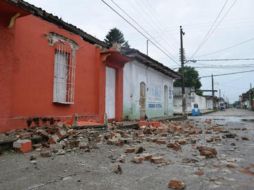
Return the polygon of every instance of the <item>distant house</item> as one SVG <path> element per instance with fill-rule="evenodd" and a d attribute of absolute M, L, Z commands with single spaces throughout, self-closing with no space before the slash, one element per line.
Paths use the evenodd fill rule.
<path fill-rule="evenodd" d="M 247 109 L 251 109 L 254 110 L 254 88 L 251 89 L 244 93 L 240 96 L 240 102 L 241 108 Z"/>
<path fill-rule="evenodd" d="M 138 119 L 164 117 L 173 115 L 173 83 L 174 79 L 180 78 L 180 75 L 157 61 L 135 49 L 126 49 L 122 52 L 131 60 L 125 64 L 124 68 L 123 103 L 123 115 L 124 119 Z"/>
<path fill-rule="evenodd" d="M 128 57 L 121 55 L 117 50 L 109 49 L 105 43 L 86 33 L 80 29 L 63 21 L 59 18 L 48 13 L 43 10 L 21 0 L 17 1 L 11 0 L 0 0 L 0 84 L 1 88 L 0 95 L 0 131 L 5 131 L 13 129 L 28 127 L 34 122 L 38 125 L 48 122 L 53 123 L 60 120 L 67 121 L 75 114 L 79 120 L 91 120 L 95 122 L 104 123 L 105 112 L 110 119 L 121 120 L 123 109 L 123 71 L 124 63 L 128 61 Z"/>
<path fill-rule="evenodd" d="M 200 109 L 201 113 L 206 111 L 208 109 L 207 106 L 207 102 L 205 97 L 197 95 L 194 90 L 195 89 L 191 88 L 185 87 L 186 101 L 186 111 L 187 113 L 191 113 L 192 109 L 194 106 L 194 104 L 198 104 L 198 108 Z M 181 114 L 182 112 L 182 91 L 181 87 L 174 87 L 174 91 L 173 89 L 174 95 L 174 104 L 173 102 L 174 108 L 174 113 L 177 114 Z"/>

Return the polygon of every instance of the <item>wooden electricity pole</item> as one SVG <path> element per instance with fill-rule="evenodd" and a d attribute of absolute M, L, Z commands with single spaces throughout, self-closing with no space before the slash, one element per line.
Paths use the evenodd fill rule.
<path fill-rule="evenodd" d="M 180 57 L 181 61 L 182 77 L 182 113 L 184 117 L 186 114 L 186 102 L 185 87 L 184 80 L 185 82 L 184 75 L 184 56 L 183 41 L 183 35 L 185 35 L 185 34 L 182 29 L 182 26 L 180 26 Z"/>
<path fill-rule="evenodd" d="M 214 83 L 214 77 L 212 73 L 211 77 L 212 83 L 212 94 L 213 106 L 213 110 L 217 109 L 216 108 L 215 96 Z"/>

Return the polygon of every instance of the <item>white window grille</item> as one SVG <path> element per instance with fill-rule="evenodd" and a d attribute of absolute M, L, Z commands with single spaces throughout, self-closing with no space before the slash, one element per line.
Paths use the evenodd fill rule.
<path fill-rule="evenodd" d="M 57 103 L 66 104 L 72 104 L 74 103 L 75 81 L 75 72 L 76 64 L 75 59 L 76 55 L 76 51 L 78 48 L 78 46 L 76 42 L 61 35 L 54 33 L 50 32 L 47 36 L 49 44 L 50 45 L 55 47 L 54 73 L 54 79 L 53 98 L 53 102 Z"/>
<path fill-rule="evenodd" d="M 74 92 L 75 72 L 75 66 L 72 61 L 72 57 L 70 53 L 66 52 L 65 50 L 61 48 L 57 48 L 55 51 L 55 55 L 54 74 L 54 102 L 61 103 L 74 103 Z"/>

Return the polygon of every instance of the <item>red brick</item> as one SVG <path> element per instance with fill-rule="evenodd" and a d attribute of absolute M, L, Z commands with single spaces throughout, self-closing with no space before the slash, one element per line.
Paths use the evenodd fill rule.
<path fill-rule="evenodd" d="M 134 153 L 136 149 L 135 147 L 130 147 L 126 149 L 125 152 L 126 153 Z"/>
<path fill-rule="evenodd" d="M 142 158 L 143 156 L 144 160 L 148 161 L 152 161 L 151 160 L 153 156 L 154 155 L 147 153 L 145 153 L 141 155 Z"/>
<path fill-rule="evenodd" d="M 57 133 L 57 134 L 60 139 L 66 136 L 67 133 L 66 130 L 62 129 L 59 129 Z"/>
<path fill-rule="evenodd" d="M 166 163 L 165 159 L 163 157 L 159 156 L 154 156 L 151 158 L 151 162 L 155 164 L 159 164 Z"/>
<path fill-rule="evenodd" d="M 168 142 L 164 139 L 157 139 L 155 142 L 155 143 L 160 144 L 166 144 Z"/>
<path fill-rule="evenodd" d="M 144 158 L 145 157 L 138 156 L 136 157 L 134 157 L 131 161 L 134 163 L 139 164 L 143 162 Z"/>
<path fill-rule="evenodd" d="M 57 143 L 59 139 L 58 135 L 53 135 L 49 138 L 48 142 L 51 144 L 56 144 Z"/>
<path fill-rule="evenodd" d="M 32 144 L 31 140 L 18 140 L 14 142 L 13 145 L 14 148 L 19 150 L 20 151 L 24 153 L 30 152 L 32 149 Z"/>
<path fill-rule="evenodd" d="M 181 145 L 177 143 L 170 143 L 166 146 L 169 148 L 173 149 L 173 150 L 177 151 L 181 150 Z"/>
<path fill-rule="evenodd" d="M 173 179 L 175 180 L 170 180 L 170 182 L 168 184 L 168 188 L 174 189 L 177 190 L 181 190 L 185 189 L 186 185 L 184 184 L 185 183 L 179 180 L 177 180 Z"/>

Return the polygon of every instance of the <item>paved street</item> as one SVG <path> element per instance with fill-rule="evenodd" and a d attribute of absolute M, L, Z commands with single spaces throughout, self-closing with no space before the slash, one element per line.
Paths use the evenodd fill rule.
<path fill-rule="evenodd" d="M 187 135 L 175 133 L 173 134 L 168 134 L 166 138 L 168 142 L 181 139 L 185 139 L 187 143 L 181 146 L 181 151 L 175 151 L 168 148 L 165 144 L 153 143 L 146 139 L 156 137 L 154 134 L 135 141 L 128 145 L 120 146 L 111 145 L 101 142 L 97 144 L 97 148 L 91 149 L 91 153 L 80 150 L 74 150 L 62 155 L 54 155 L 49 158 L 40 157 L 39 153 L 36 151 L 24 155 L 13 152 L 6 152 L 0 155 L 0 189 L 7 190 L 23 190 L 27 189 L 32 190 L 46 190 L 58 189 L 65 190 L 69 189 L 76 190 L 139 190 L 164 190 L 168 189 L 168 181 L 175 178 L 184 181 L 188 190 L 210 189 L 227 190 L 231 189 L 240 190 L 254 190 L 254 183 L 253 179 L 254 175 L 254 122 L 250 119 L 254 119 L 254 112 L 236 109 L 231 109 L 214 113 L 200 117 L 190 117 L 190 122 L 203 130 L 201 134 Z M 145 148 L 145 152 L 162 156 L 170 162 L 166 164 L 155 164 L 145 161 L 140 164 L 131 163 L 131 159 L 135 156 L 135 153 L 129 154 L 124 154 L 124 150 L 130 146 L 141 146 Z M 212 147 L 216 149 L 218 153 L 216 158 L 206 158 L 200 155 L 196 148 L 201 145 Z M 119 163 L 123 172 L 122 174 L 116 174 L 111 170 L 121 155 L 125 158 L 124 163 Z M 36 161 L 30 162 L 30 155 L 36 156 Z M 208 141 L 214 137 L 216 137 L 214 141 Z M 198 142 L 192 142 L 195 138 Z M 180 125 L 185 125 L 186 121 Z"/>

